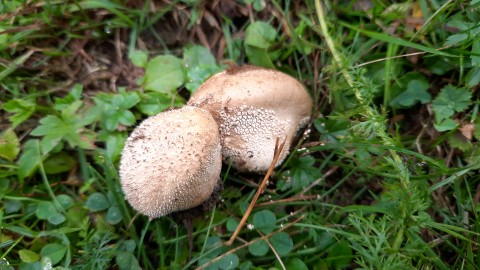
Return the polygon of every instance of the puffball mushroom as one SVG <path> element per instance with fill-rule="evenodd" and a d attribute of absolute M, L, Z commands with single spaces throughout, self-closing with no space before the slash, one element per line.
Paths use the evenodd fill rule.
<path fill-rule="evenodd" d="M 122 153 L 119 170 L 122 189 L 128 201 L 133 208 L 152 219 L 177 211 L 189 209 L 199 205 L 210 197 L 219 178 L 221 167 L 221 152 L 218 127 L 211 115 L 204 109 L 188 106 L 178 109 L 164 112 L 144 120 L 129 136 Z"/>
<path fill-rule="evenodd" d="M 232 162 L 232 166 L 241 171 L 264 172 L 268 169 L 273 160 L 276 141 L 278 137 L 281 143 L 285 138 L 285 146 L 276 165 L 280 165 L 287 155 L 291 143 L 297 131 L 309 122 L 312 105 L 312 100 L 302 84 L 293 77 L 278 71 L 252 66 L 244 66 L 240 67 L 232 67 L 211 77 L 201 85 L 197 91 L 193 93 L 187 105 L 194 106 L 208 110 L 216 121 L 219 128 L 223 160 L 227 163 Z"/>

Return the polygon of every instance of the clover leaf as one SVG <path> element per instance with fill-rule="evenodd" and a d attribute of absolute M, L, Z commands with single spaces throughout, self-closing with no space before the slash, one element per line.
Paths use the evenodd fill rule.
<path fill-rule="evenodd" d="M 2 109 L 10 113 L 13 113 L 13 115 L 9 116 L 9 120 L 12 124 L 12 128 L 14 128 L 26 120 L 34 113 L 36 108 L 36 104 L 33 102 L 28 100 L 22 99 L 13 99 L 3 104 Z"/>
<path fill-rule="evenodd" d="M 63 109 L 61 115 L 48 115 L 40 120 L 40 125 L 31 132 L 31 135 L 36 136 L 44 136 L 41 140 L 41 148 L 43 153 L 47 153 L 49 152 L 62 141 L 66 141 L 72 148 L 77 146 L 86 149 L 92 148 L 94 136 L 93 132 L 83 127 L 91 123 L 91 119 L 83 118 L 81 114 L 76 114 L 77 110 L 81 104 L 81 100 L 73 103 Z"/>
<path fill-rule="evenodd" d="M 432 108 L 435 114 L 436 123 L 440 123 L 444 120 L 450 118 L 456 112 L 461 112 L 465 110 L 470 106 L 471 102 L 471 98 L 472 94 L 468 89 L 462 88 L 458 88 L 451 85 L 446 85 L 441 91 L 437 97 L 433 100 L 432 104 Z"/>
<path fill-rule="evenodd" d="M 135 106 L 141 100 L 139 95 L 135 92 L 128 92 L 121 90 L 119 94 L 112 94 L 100 93 L 93 99 L 100 109 L 101 119 L 102 124 L 107 130 L 112 131 L 116 130 L 119 125 L 121 124 L 126 126 L 130 126 L 134 124 L 136 120 L 134 115 L 129 109 Z"/>
<path fill-rule="evenodd" d="M 427 79 L 422 75 L 418 73 L 409 73 L 400 79 L 398 83 L 400 88 L 403 88 L 401 93 L 392 100 L 391 99 L 390 105 L 395 108 L 401 108 L 410 107 L 414 105 L 419 102 L 423 104 L 427 103 L 431 101 L 431 95 L 427 92 L 429 85 Z"/>

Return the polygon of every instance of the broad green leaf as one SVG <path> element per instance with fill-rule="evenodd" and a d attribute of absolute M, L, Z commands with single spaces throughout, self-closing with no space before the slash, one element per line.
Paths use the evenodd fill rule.
<path fill-rule="evenodd" d="M 473 67 L 467 74 L 465 78 L 465 83 L 466 87 L 471 88 L 472 88 L 480 84 L 480 67 Z"/>
<path fill-rule="evenodd" d="M 22 249 L 18 252 L 19 254 L 19 256 L 23 263 L 24 262 L 29 263 L 33 263 L 39 261 L 41 257 L 41 256 L 34 252 L 26 249 Z"/>
<path fill-rule="evenodd" d="M 280 256 L 285 256 L 289 254 L 292 251 L 293 247 L 293 241 L 288 233 L 284 232 L 280 232 L 270 237 L 269 241 L 276 251 Z"/>
<path fill-rule="evenodd" d="M 315 161 L 314 157 L 310 156 L 303 156 L 305 157 L 296 158 L 292 159 L 289 164 L 291 168 L 292 183 L 292 187 L 296 190 L 302 189 L 310 184 L 321 176 L 321 171 L 314 165 Z"/>
<path fill-rule="evenodd" d="M 61 194 L 56 196 L 57 200 L 63 208 L 63 209 L 67 210 L 68 209 L 72 206 L 74 202 L 71 196 L 65 194 Z"/>
<path fill-rule="evenodd" d="M 115 206 L 113 206 L 109 208 L 107 212 L 106 219 L 107 223 L 111 224 L 112 225 L 118 224 L 121 220 L 122 222 L 122 217 L 121 212 L 119 208 Z"/>
<path fill-rule="evenodd" d="M 55 98 L 54 106 L 54 110 L 61 111 L 67 108 L 72 104 L 76 102 L 81 105 L 84 104 L 80 101 L 83 91 L 83 86 L 80 84 L 75 84 L 71 89 L 69 93 L 65 97 L 61 98 Z"/>
<path fill-rule="evenodd" d="M 120 248 L 119 246 L 119 250 L 124 251 L 130 252 L 133 253 L 136 248 L 136 244 L 134 240 L 133 239 L 129 239 L 122 242 Z"/>
<path fill-rule="evenodd" d="M 424 59 L 424 62 L 430 72 L 437 75 L 443 75 L 452 70 L 455 68 L 455 64 L 451 62 L 454 62 L 452 61 L 446 61 L 450 59 L 447 59 L 443 57 L 431 57 Z"/>
<path fill-rule="evenodd" d="M 334 143 L 338 141 L 348 134 L 349 122 L 344 119 L 337 119 L 329 117 L 324 118 L 318 118 L 314 120 L 314 127 L 322 134 L 320 138 L 321 141 Z"/>
<path fill-rule="evenodd" d="M 144 114 L 151 116 L 155 115 L 171 107 L 171 106 L 175 107 L 179 107 L 185 104 L 185 100 L 179 95 L 175 95 L 174 97 L 170 94 L 151 92 L 147 92 L 142 98 L 141 102 L 137 106 L 140 111 Z M 173 104 L 171 103 L 173 98 Z"/>
<path fill-rule="evenodd" d="M 480 36 L 473 40 L 471 53 L 472 53 L 471 57 L 472 65 L 476 67 L 480 67 Z"/>
<path fill-rule="evenodd" d="M 61 244 L 55 243 L 51 243 L 46 245 L 41 249 L 41 250 L 40 254 L 44 257 L 49 257 L 51 261 L 52 265 L 54 265 L 60 262 L 65 255 L 67 250 L 67 247 Z"/>
<path fill-rule="evenodd" d="M 98 211 L 102 211 L 105 210 L 110 207 L 110 203 L 105 195 L 101 193 L 97 192 L 95 192 L 89 196 L 86 202 L 86 205 L 88 209 L 94 212 Z"/>
<path fill-rule="evenodd" d="M 76 159 L 75 159 L 64 151 L 50 155 L 44 162 L 45 173 L 49 174 L 56 174 L 69 171 L 77 164 Z"/>
<path fill-rule="evenodd" d="M 438 123 L 434 123 L 434 126 L 437 131 L 442 132 L 454 129 L 457 125 L 453 119 L 445 119 Z"/>
<path fill-rule="evenodd" d="M 264 49 L 268 48 L 272 45 L 275 40 L 277 35 L 276 31 L 272 26 L 265 22 L 258 21 L 253 23 L 248 26 L 245 32 L 245 44 L 255 47 Z"/>
<path fill-rule="evenodd" d="M 226 227 L 229 232 L 234 232 L 236 229 L 239 223 L 235 218 L 232 217 L 227 220 L 227 222 Z"/>
<path fill-rule="evenodd" d="M 471 141 L 470 141 L 464 137 L 456 134 L 452 134 L 451 136 L 448 136 L 448 142 L 450 146 L 450 147 L 459 149 L 460 150 L 463 152 L 465 152 L 472 149 L 473 145 Z"/>
<path fill-rule="evenodd" d="M 34 136 L 44 136 L 41 141 L 42 152 L 47 153 L 51 151 L 61 140 L 67 132 L 72 132 L 71 127 L 61 119 L 57 116 L 53 115 L 50 115 L 43 118 L 39 121 L 40 125 L 33 130 L 30 134 Z M 72 131 L 75 132 L 76 135 L 76 131 Z"/>
<path fill-rule="evenodd" d="M 236 269 L 239 263 L 239 259 L 237 255 L 232 253 L 225 256 L 221 259 L 219 260 L 217 264 L 219 268 L 220 269 L 227 270 Z"/>
<path fill-rule="evenodd" d="M 125 132 L 109 132 L 105 131 L 100 134 L 98 139 L 101 141 L 105 142 L 105 152 L 106 154 L 112 162 L 116 162 L 119 158 L 124 145 L 127 138 L 127 133 Z"/>
<path fill-rule="evenodd" d="M 448 27 L 456 28 L 460 31 L 457 32 L 465 32 L 472 29 L 474 25 L 470 22 L 468 21 L 466 17 L 460 14 L 455 15 L 457 16 L 452 16 L 448 21 L 446 25 Z"/>
<path fill-rule="evenodd" d="M 189 47 L 184 51 L 183 58 L 184 64 L 187 69 L 189 69 L 198 66 L 203 66 L 216 65 L 216 61 L 214 57 L 211 53 L 209 49 L 205 47 L 197 45 L 192 45 L 194 46 Z"/>
<path fill-rule="evenodd" d="M 243 261 L 239 266 L 238 268 L 241 270 L 247 270 L 254 269 L 254 265 L 253 264 L 251 261 Z"/>
<path fill-rule="evenodd" d="M 3 203 L 5 214 L 9 214 L 14 213 L 20 211 L 23 205 L 22 201 L 18 200 L 13 200 L 13 199 L 11 200 L 3 200 Z M 1 214 L 0 216 L 1 218 Z"/>
<path fill-rule="evenodd" d="M 314 243 L 317 248 L 321 251 L 323 251 L 330 247 L 331 246 L 337 241 L 336 238 L 335 234 L 329 231 L 320 231 L 316 236 L 314 239 Z"/>
<path fill-rule="evenodd" d="M 69 209 L 68 208 L 66 215 L 67 220 L 67 224 L 62 227 L 67 227 L 67 226 L 71 227 L 75 227 L 82 223 L 87 217 L 89 213 L 90 212 L 86 209 L 77 207 L 73 207 Z"/>
<path fill-rule="evenodd" d="M 28 100 L 22 99 L 13 99 L 3 104 L 2 108 L 6 111 L 10 113 L 13 113 L 13 115 L 9 117 L 9 120 L 12 124 L 12 128 L 14 128 L 29 118 L 34 112 L 36 108 L 36 104 L 35 103 Z"/>
<path fill-rule="evenodd" d="M 131 52 L 128 57 L 132 62 L 135 66 L 144 68 L 147 66 L 148 60 L 148 55 L 146 52 L 137 50 L 135 50 Z"/>
<path fill-rule="evenodd" d="M 101 93 L 94 97 L 95 102 L 99 108 L 101 117 L 101 123 L 107 130 L 112 131 L 116 130 L 119 125 L 122 124 L 128 126 L 134 125 L 136 119 L 133 114 L 129 109 L 133 107 L 140 102 L 141 99 L 137 92 L 128 92 L 122 91 L 118 94 L 111 94 Z"/>
<path fill-rule="evenodd" d="M 114 108 L 121 109 L 129 109 L 135 106 L 140 100 L 140 98 L 137 92 L 128 92 L 122 91 L 118 94 L 112 96 L 111 103 Z"/>
<path fill-rule="evenodd" d="M 82 105 L 82 101 L 76 101 L 64 108 L 61 117 L 54 115 L 48 115 L 40 120 L 40 125 L 31 132 L 31 135 L 36 136 L 44 136 L 41 140 L 42 153 L 48 153 L 62 141 L 68 142 L 71 147 L 80 147 L 86 149 L 92 149 L 95 133 L 92 131 L 84 128 L 85 125 L 90 124 L 80 114 L 76 113 L 78 109 Z"/>
<path fill-rule="evenodd" d="M 23 179 L 26 177 L 31 176 L 39 166 L 42 161 L 43 161 L 43 157 L 40 151 L 40 144 L 39 140 L 33 139 L 35 140 L 29 140 L 24 144 L 23 148 L 23 152 L 18 162 L 19 167 L 18 168 L 18 178 Z"/>
<path fill-rule="evenodd" d="M 20 144 L 17 136 L 13 128 L 9 128 L 3 132 L 0 136 L 0 157 L 4 158 L 10 161 L 14 161 L 20 151 L 20 147 L 19 149 Z"/>
<path fill-rule="evenodd" d="M 55 146 L 59 144 L 62 139 L 69 129 L 61 119 L 56 116 L 50 115 L 40 120 L 40 125 L 31 132 L 31 135 L 36 136 L 44 136 L 41 141 L 42 152 L 49 153 Z"/>
<path fill-rule="evenodd" d="M 334 269 L 342 268 L 348 266 L 351 262 L 353 258 L 352 254 L 352 250 L 348 243 L 345 241 L 341 241 L 334 245 L 328 252 L 328 258 L 332 258 L 329 261 L 330 266 Z"/>
<path fill-rule="evenodd" d="M 186 82 L 185 86 L 191 93 L 195 92 L 202 83 L 208 78 L 212 75 L 223 69 L 216 64 L 215 57 L 211 53 L 209 49 L 202 46 L 195 45 L 190 47 L 185 50 L 183 60 L 186 70 Z"/>
<path fill-rule="evenodd" d="M 140 270 L 142 269 L 134 255 L 130 252 L 122 251 L 117 254 L 116 259 L 116 263 L 119 269 L 122 270 Z"/>
<path fill-rule="evenodd" d="M 124 111 L 120 111 L 114 112 L 110 115 L 107 116 L 107 119 L 105 119 L 106 126 L 107 130 L 113 131 L 114 130 L 121 124 L 127 126 L 132 126 L 135 122 L 136 121 L 135 117 L 131 111 L 127 110 L 122 110 Z"/>
<path fill-rule="evenodd" d="M 60 113 L 60 117 L 63 119 L 67 120 L 67 121 L 72 118 L 77 118 L 79 109 L 83 106 L 83 101 L 81 100 L 74 100 L 72 103 L 68 104 L 61 109 Z M 82 117 L 77 120 L 82 120 L 82 121 L 79 122 L 83 123 L 80 125 L 84 126 L 89 123 L 84 124 L 83 121 Z"/>
<path fill-rule="evenodd" d="M 48 217 L 47 220 L 50 223 L 54 225 L 58 225 L 62 223 L 66 220 L 66 217 L 58 212 Z"/>
<path fill-rule="evenodd" d="M 266 255 L 269 250 L 269 247 L 267 243 L 263 240 L 259 240 L 249 245 L 248 248 L 249 252 L 253 255 L 259 257 Z"/>
<path fill-rule="evenodd" d="M 36 215 L 38 219 L 46 220 L 51 216 L 58 213 L 58 212 L 55 206 L 52 202 L 48 201 L 43 201 L 39 203 L 36 210 Z"/>
<path fill-rule="evenodd" d="M 246 53 L 251 64 L 264 67 L 267 68 L 274 68 L 274 66 L 269 54 L 268 53 L 266 49 L 256 47 L 247 45 L 245 49 Z"/>
<path fill-rule="evenodd" d="M 444 46 L 449 46 L 456 45 L 463 42 L 470 37 L 469 36 L 469 35 L 465 33 L 457 33 L 459 34 L 454 34 L 448 37 L 447 38 L 444 44 Z"/>
<path fill-rule="evenodd" d="M 146 67 L 144 83 L 144 89 L 152 91 L 166 93 L 171 93 L 171 91 L 176 89 L 181 86 L 185 82 L 184 73 L 182 65 L 182 61 L 176 57 L 171 55 L 160 55 L 150 60 Z"/>
<path fill-rule="evenodd" d="M 209 250 L 213 249 L 219 245 L 220 245 L 222 241 L 221 240 L 219 237 L 215 236 L 210 236 L 206 241 L 205 246 L 205 250 Z M 222 250 L 218 248 L 216 248 L 216 249 L 208 253 L 210 257 L 216 257 L 222 253 Z"/>
<path fill-rule="evenodd" d="M 266 6 L 266 2 L 262 0 L 256 0 L 253 2 L 253 6 L 254 10 L 259 12 L 260 11 L 264 10 L 264 9 Z"/>
<path fill-rule="evenodd" d="M 394 98 L 390 103 L 391 107 L 400 108 L 410 107 L 414 105 L 418 102 L 424 104 L 431 101 L 431 95 L 427 91 L 429 86 L 428 82 L 424 76 L 419 74 L 412 74 L 412 76 L 408 76 L 408 83 L 407 81 L 404 89 L 403 87 L 403 92 Z"/>
<path fill-rule="evenodd" d="M 192 93 L 194 93 L 200 86 L 204 81 L 214 74 L 222 70 L 221 69 L 220 67 L 216 65 L 200 65 L 198 66 L 193 66 L 187 69 L 187 81 L 185 85 L 186 88 Z"/>
<path fill-rule="evenodd" d="M 471 93 L 468 89 L 462 88 L 458 88 L 451 85 L 447 85 L 442 89 L 437 97 L 433 100 L 432 105 L 433 110 L 435 113 L 436 122 L 439 123 L 446 119 L 450 117 L 456 112 L 461 112 L 465 110 L 470 106 L 471 102 Z"/>
<path fill-rule="evenodd" d="M 309 269 L 305 263 L 300 259 L 296 257 L 289 260 L 285 263 L 285 268 L 289 270 L 307 270 Z"/>
<path fill-rule="evenodd" d="M 262 233 L 267 234 L 271 233 L 275 228 L 276 221 L 276 217 L 274 213 L 269 210 L 263 210 L 258 212 L 257 212 L 253 215 L 253 219 L 252 224 L 253 224 L 255 229 L 257 229 L 262 232 Z"/>

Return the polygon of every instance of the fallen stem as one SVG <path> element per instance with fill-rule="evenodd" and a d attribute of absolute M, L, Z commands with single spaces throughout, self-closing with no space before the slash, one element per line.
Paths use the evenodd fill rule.
<path fill-rule="evenodd" d="M 256 193 L 240 222 L 231 237 L 226 243 L 227 247 L 228 246 L 232 245 L 241 230 L 245 224 L 248 217 L 253 209 L 255 204 L 265 187 L 268 179 L 269 179 L 282 152 L 285 145 L 285 139 L 281 145 L 279 145 L 279 138 L 277 138 L 275 146 L 274 156 L 271 164 Z"/>
<path fill-rule="evenodd" d="M 255 208 L 282 203 L 288 203 L 298 201 L 312 200 L 316 200 L 320 198 L 320 195 L 303 195 L 301 196 L 296 196 L 288 198 L 265 202 L 255 205 Z"/>

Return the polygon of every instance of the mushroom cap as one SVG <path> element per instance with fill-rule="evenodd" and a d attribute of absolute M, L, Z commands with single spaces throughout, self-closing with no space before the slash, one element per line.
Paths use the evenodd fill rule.
<path fill-rule="evenodd" d="M 128 201 L 133 208 L 152 219 L 174 212 L 195 207 L 208 199 L 218 181 L 221 169 L 221 151 L 217 124 L 208 112 L 199 108 L 187 106 L 183 108 L 164 112 L 148 118 L 135 128 L 128 138 L 121 157 L 119 170 L 122 189 Z"/>
<path fill-rule="evenodd" d="M 253 66 L 243 66 L 230 68 L 213 76 L 206 81 L 199 88 L 190 98 L 188 105 L 204 108 L 210 112 L 219 126 L 223 160 L 227 163 L 232 162 L 232 166 L 241 171 L 264 172 L 268 169 L 273 159 L 276 139 L 279 138 L 281 143 L 286 138 L 284 149 L 276 166 L 280 164 L 287 155 L 289 147 L 299 128 L 303 127 L 309 122 L 312 105 L 312 99 L 301 83 L 294 78 L 282 72 Z"/>

